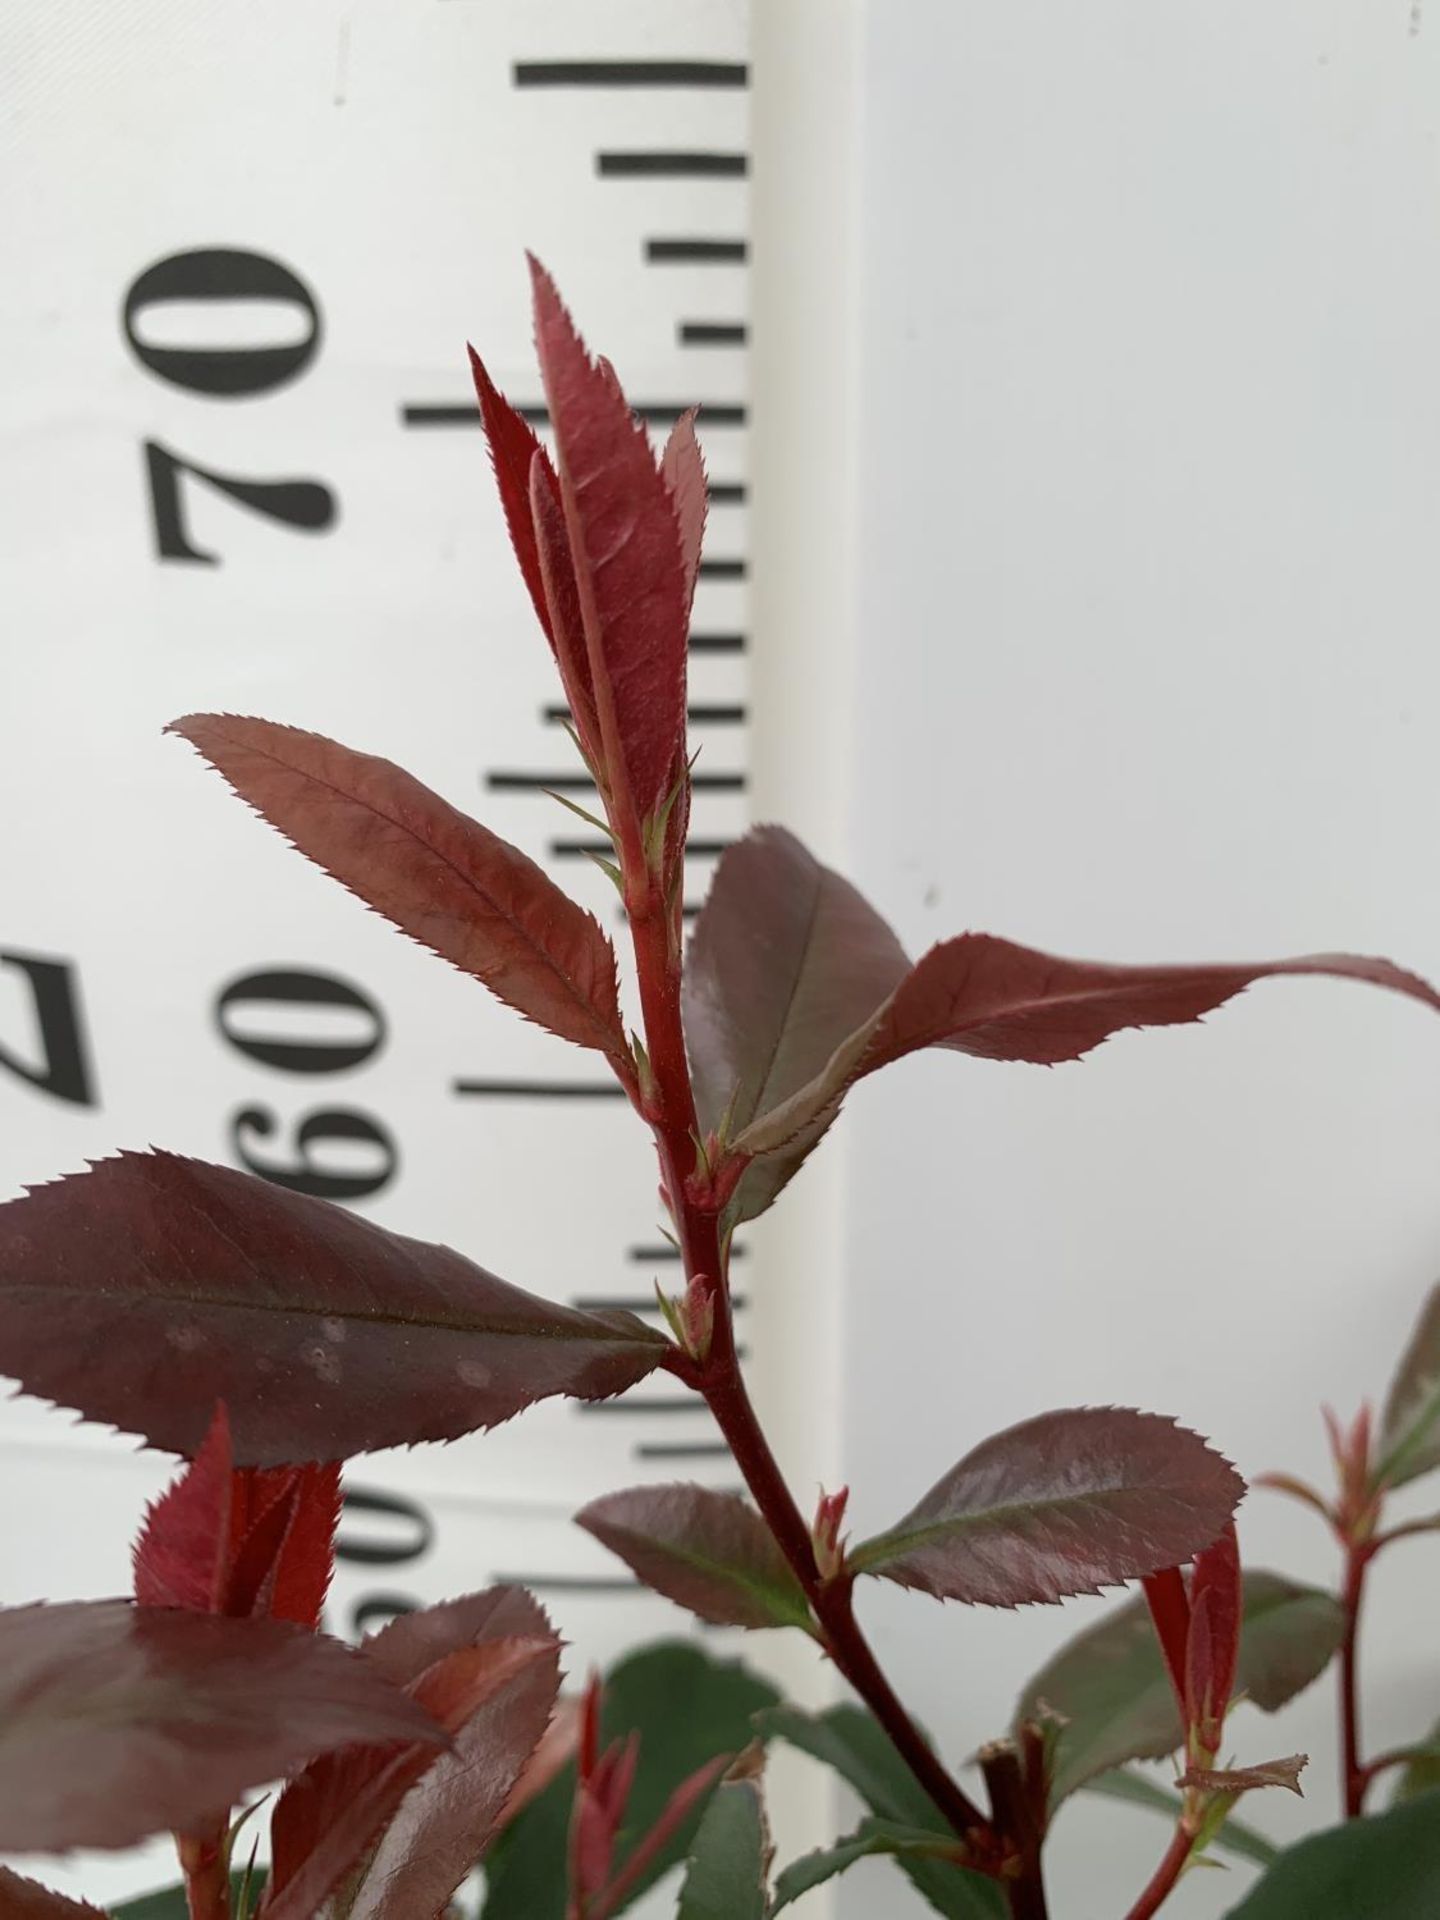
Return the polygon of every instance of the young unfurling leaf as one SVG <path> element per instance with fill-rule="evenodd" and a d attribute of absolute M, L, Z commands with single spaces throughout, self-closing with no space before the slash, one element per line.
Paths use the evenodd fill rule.
<path fill-rule="evenodd" d="M 158 1832 L 192 1830 L 251 1789 L 328 1750 L 358 1742 L 408 1741 L 433 1751 L 444 1739 L 430 1715 L 353 1652 L 296 1626 L 268 1620 L 232 1620 L 178 1608 L 141 1608 L 119 1600 L 29 1607 L 0 1612 L 0 1849 L 57 1851 L 79 1846 L 122 1847 Z"/>
<path fill-rule="evenodd" d="M 334 1566 L 333 1542 L 340 1511 L 340 1477 L 337 1463 L 261 1468 L 234 1468 L 228 1418 L 222 1404 L 194 1461 L 150 1508 L 134 1551 L 135 1595 L 140 1604 L 184 1607 L 234 1616 L 285 1619 L 313 1629 L 317 1626 Z"/>
<path fill-rule="evenodd" d="M 704 462 L 694 430 L 697 409 L 691 407 L 679 416 L 669 436 L 661 458 L 661 473 L 670 494 L 678 525 L 686 593 L 687 614 L 694 592 L 700 562 L 707 511 L 707 486 Z"/>
<path fill-rule="evenodd" d="M 636 1488 L 598 1498 L 577 1515 L 578 1523 L 619 1556 L 648 1586 L 713 1624 L 760 1628 L 791 1625 L 809 1628 L 812 1618 L 804 1594 L 769 1530 L 754 1508 L 737 1496 L 694 1485 L 680 1483 Z"/>
<path fill-rule="evenodd" d="M 411 938 L 484 984 L 502 1001 L 563 1039 L 605 1053 L 628 1077 L 629 1059 L 619 1012 L 614 951 L 599 925 L 522 852 L 457 810 L 394 764 L 299 729 L 233 715 L 193 714 L 168 729 L 190 741 L 241 797 L 305 855 Z"/>
<path fill-rule="evenodd" d="M 651 451 L 644 427 L 632 414 L 609 362 L 591 360 L 548 274 L 532 259 L 536 342 L 554 429 L 560 490 L 605 748 L 607 775 L 621 813 L 637 829 L 658 810 L 670 788 L 684 731 L 689 598 L 675 501 Z"/>
<path fill-rule="evenodd" d="M 222 1168 L 164 1153 L 126 1153 L 0 1206 L 0 1368 L 33 1392 L 188 1456 L 200 1448 L 218 1400 L 227 1403 L 237 1461 L 253 1466 L 341 1458 L 380 1447 L 446 1438 L 497 1424 L 538 1400 L 557 1394 L 602 1400 L 650 1374 L 668 1350 L 663 1337 L 628 1312 L 583 1312 L 552 1304 L 496 1278 L 447 1248 L 397 1235 L 336 1206 Z"/>
<path fill-rule="evenodd" d="M 980 1604 L 1014 1606 L 1097 1590 L 1190 1558 L 1214 1540 L 1227 1523 L 1245 1487 L 1236 1471 L 1198 1436 L 1159 1416 L 1122 1409 L 1084 1409 L 1042 1415 L 985 1441 L 955 1466 L 894 1529 L 851 1550 L 850 1566 L 936 1595 Z"/>

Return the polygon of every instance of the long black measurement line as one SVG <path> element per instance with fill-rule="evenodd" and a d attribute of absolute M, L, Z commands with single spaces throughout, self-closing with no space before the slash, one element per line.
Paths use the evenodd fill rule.
<path fill-rule="evenodd" d="M 748 410 L 743 404 L 728 402 L 642 402 L 633 404 L 631 411 L 651 425 L 673 423 L 693 404 L 699 407 L 700 428 L 742 427 L 748 424 Z M 401 424 L 407 428 L 478 428 L 481 424 L 479 409 L 473 400 L 455 403 L 406 402 L 401 404 Z M 517 406 L 516 410 L 529 424 L 543 426 L 549 423 L 549 408 L 537 403 Z"/>
<path fill-rule="evenodd" d="M 730 1457 L 731 1449 L 724 1440 L 712 1440 L 672 1443 L 638 1443 L 634 1449 L 636 1457 L 655 1460 L 668 1459 L 697 1459 Z"/>
<path fill-rule="evenodd" d="M 707 496 L 712 505 L 744 504 L 748 498 L 748 487 L 746 483 L 710 481 L 707 485 Z"/>
<path fill-rule="evenodd" d="M 599 177 L 620 178 L 744 178 L 748 173 L 748 155 L 738 152 L 658 151 L 602 151 L 595 154 L 596 170 Z"/>
<path fill-rule="evenodd" d="M 673 237 L 654 237 L 645 242 L 645 259 L 652 264 L 744 264 L 748 259 L 748 240 L 736 238 Z"/>
<path fill-rule="evenodd" d="M 587 60 L 515 61 L 512 76 L 516 87 L 627 87 L 745 88 L 750 78 L 747 63 L 712 60 Z"/>
<path fill-rule="evenodd" d="M 612 860 L 614 856 L 613 842 L 601 839 L 556 839 L 549 842 L 548 851 L 552 858 L 569 859 L 599 857 Z M 719 857 L 735 841 L 726 839 L 690 839 L 685 846 L 685 857 L 698 859 Z"/>
<path fill-rule="evenodd" d="M 665 1262 L 676 1262 L 682 1258 L 679 1248 L 667 1241 L 654 1244 L 633 1246 L 627 1249 L 626 1258 L 636 1263 Z M 731 1262 L 748 1257 L 748 1245 L 739 1242 L 731 1244 L 730 1255 Z M 743 1303 L 737 1299 L 734 1303 L 737 1307 Z"/>
<path fill-rule="evenodd" d="M 748 718 L 748 709 L 741 703 L 692 703 L 687 709 L 687 718 L 691 724 L 744 724 Z M 553 724 L 568 724 L 574 718 L 567 703 L 552 703 L 541 709 L 545 722 Z"/>
<path fill-rule="evenodd" d="M 747 578 L 748 564 L 745 559 L 737 557 L 721 557 L 700 560 L 698 572 L 701 578 L 735 580 Z"/>
<path fill-rule="evenodd" d="M 654 1295 L 609 1294 L 575 1295 L 570 1303 L 576 1308 L 591 1311 L 626 1311 L 638 1314 L 645 1313 L 655 1314 L 659 1311 Z M 731 1302 L 732 1313 L 742 1311 L 746 1304 L 745 1296 L 732 1295 Z"/>
<path fill-rule="evenodd" d="M 747 638 L 744 634 L 731 632 L 712 633 L 692 632 L 689 637 L 689 648 L 692 653 L 742 653 L 746 650 Z"/>
<path fill-rule="evenodd" d="M 509 770 L 496 770 L 485 773 L 486 786 L 493 791 L 596 791 L 594 780 L 586 774 L 567 771 L 558 773 L 534 773 Z M 691 777 L 691 787 L 695 792 L 744 792 L 747 786 L 747 775 L 739 772 L 707 773 L 696 772 Z"/>
<path fill-rule="evenodd" d="M 678 325 L 678 343 L 687 346 L 744 346 L 748 344 L 748 327 L 745 323 L 684 321 Z"/>
<path fill-rule="evenodd" d="M 625 1091 L 617 1082 L 463 1078 L 453 1080 L 451 1090 L 456 1096 L 550 1100 L 583 1100 L 625 1098 Z"/>
<path fill-rule="evenodd" d="M 643 1595 L 651 1591 L 635 1578 L 622 1576 L 591 1576 L 526 1572 L 500 1572 L 492 1575 L 492 1585 L 519 1586 L 535 1592 L 554 1591 L 580 1594 L 589 1593 L 613 1595 Z"/>

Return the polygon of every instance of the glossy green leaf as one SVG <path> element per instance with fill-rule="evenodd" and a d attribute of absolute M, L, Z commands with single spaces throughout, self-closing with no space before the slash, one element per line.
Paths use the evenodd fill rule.
<path fill-rule="evenodd" d="M 879 1724 L 862 1708 L 844 1703 L 816 1716 L 786 1705 L 759 1715 L 757 1726 L 763 1736 L 782 1739 L 836 1772 L 853 1790 L 876 1818 L 893 1826 L 932 1832 L 939 1817 L 925 1790 L 919 1786 Z M 996 1882 L 950 1863 L 904 1852 L 896 1854 L 897 1864 L 936 1911 L 951 1920 L 1002 1920 L 1007 1905 Z"/>
<path fill-rule="evenodd" d="M 924 1861 L 953 1858 L 957 1845 L 955 1835 L 905 1827 L 893 1822 L 871 1819 L 863 1821 L 855 1833 L 806 1855 L 785 1868 L 776 1878 L 772 1913 L 777 1914 L 806 1893 L 841 1874 L 862 1858 L 879 1855 Z"/>
<path fill-rule="evenodd" d="M 677 1920 L 764 1920 L 769 1905 L 767 1884 L 771 1847 L 759 1777 L 726 1778 L 710 1797 L 693 1842 L 677 1910 Z"/>
<path fill-rule="evenodd" d="M 712 1624 L 756 1628 L 811 1625 L 811 1615 L 804 1593 L 764 1522 L 744 1498 L 691 1484 L 675 1483 L 626 1490 L 597 1499 L 577 1514 L 578 1523 L 619 1556 L 649 1587 Z"/>
<path fill-rule="evenodd" d="M 1440 1788 L 1440 1722 L 1437 1722 L 1423 1742 L 1418 1743 L 1408 1763 L 1398 1771 L 1391 1793 L 1391 1803 L 1398 1805 Z"/>
<path fill-rule="evenodd" d="M 1112 1770 L 1086 1782 L 1083 1791 L 1118 1800 L 1153 1811 L 1173 1824 L 1184 1807 L 1183 1795 L 1129 1767 Z M 1233 1818 L 1229 1818 L 1210 1844 L 1214 1849 L 1228 1852 L 1268 1868 L 1279 1857 L 1280 1849 L 1257 1830 Z"/>
<path fill-rule="evenodd" d="M 1177 1749 L 1184 1737 L 1174 1696 L 1144 1600 L 1126 1603 L 1068 1643 L 1026 1687 L 1017 1714 L 1017 1723 L 1046 1707 L 1065 1721 L 1056 1739 L 1052 1803 L 1056 1805 L 1097 1776 L 1133 1760 L 1158 1758 Z M 1332 1596 L 1263 1571 L 1244 1576 L 1245 1605 L 1236 1690 L 1267 1712 L 1276 1710 L 1317 1678 L 1338 1648 L 1344 1629 L 1343 1611 Z"/>
<path fill-rule="evenodd" d="M 737 1662 L 714 1659 L 694 1644 L 676 1642 L 650 1647 L 619 1662 L 605 1679 L 600 1738 L 602 1748 L 634 1731 L 640 1734 L 639 1760 L 626 1827 L 635 1838 L 651 1830 L 677 1785 L 716 1756 L 738 1754 L 755 1736 L 754 1716 L 777 1703 L 776 1690 Z M 565 1861 L 575 1776 L 572 1763 L 503 1831 L 487 1858 L 483 1920 L 535 1920 L 565 1911 Z M 638 1880 L 632 1899 L 686 1857 L 699 1823 L 699 1806 Z"/>
<path fill-rule="evenodd" d="M 1433 1920 L 1440 1911 L 1440 1794 L 1428 1794 L 1374 1817 L 1353 1821 L 1308 1839 L 1289 1849 L 1242 1902 L 1230 1910 L 1228 1920 Z"/>
<path fill-rule="evenodd" d="M 908 970 L 908 959 L 890 928 L 849 882 L 817 862 L 795 837 L 777 826 L 755 828 L 723 854 L 690 942 L 683 986 L 685 1025 L 702 1127 L 718 1129 L 724 1121 L 732 1137 L 784 1103 L 824 1071 L 838 1047 L 871 1020 Z M 737 1204 L 740 1218 L 754 1217 L 768 1205 L 823 1134 L 835 1109 L 810 1114 L 799 1136 L 747 1172 Z"/>
<path fill-rule="evenodd" d="M 1378 1445 L 1381 1460 L 1376 1472 L 1377 1483 L 1392 1487 L 1405 1484 L 1440 1465 L 1440 1286 L 1432 1288 L 1389 1389 Z"/>
<path fill-rule="evenodd" d="M 126 1153 L 0 1206 L 0 1367 L 29 1391 L 193 1458 L 221 1400 L 228 1408 L 237 1466 L 340 1459 L 370 1449 L 448 1438 L 499 1423 L 535 1401 L 556 1394 L 601 1400 L 650 1374 L 668 1349 L 661 1335 L 628 1312 L 585 1313 L 537 1298 L 500 1280 L 447 1248 L 392 1233 L 342 1208 L 237 1172 L 167 1153 Z"/>
<path fill-rule="evenodd" d="M 434 1752 L 444 1739 L 434 1720 L 349 1648 L 285 1622 L 223 1617 L 102 1600 L 0 1611 L 0 1850 L 57 1851 L 76 1846 L 122 1847 L 158 1832 L 191 1830 L 242 1796 L 320 1754 L 361 1741 L 410 1741 Z"/>
<path fill-rule="evenodd" d="M 170 725 L 214 766 L 235 792 L 303 854 L 415 941 L 479 981 L 520 1014 L 577 1045 L 606 1053 L 628 1072 L 629 1057 L 619 1010 L 615 954 L 595 919 L 569 898 L 528 856 L 443 800 L 400 767 L 312 733 L 263 720 L 224 714 L 192 714 Z"/>
<path fill-rule="evenodd" d="M 1245 1487 L 1236 1471 L 1200 1437 L 1160 1416 L 1113 1408 L 1069 1410 L 1042 1415 L 984 1441 L 948 1473 L 895 1528 L 850 1550 L 851 1566 L 942 1598 L 1006 1607 L 1059 1599 L 1180 1564 L 1211 1544 L 1224 1529 Z"/>

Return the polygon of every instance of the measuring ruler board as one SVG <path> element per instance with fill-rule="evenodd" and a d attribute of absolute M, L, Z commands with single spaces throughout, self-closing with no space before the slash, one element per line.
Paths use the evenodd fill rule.
<path fill-rule="evenodd" d="M 678 1275 L 656 1220 L 653 1155 L 637 1121 L 592 1065 L 393 932 L 256 822 L 162 725 L 192 709 L 261 713 L 393 759 L 531 854 L 610 923 L 615 897 L 588 857 L 598 844 L 545 790 L 585 802 L 590 787 L 563 731 L 565 711 L 506 540 L 465 371 L 467 336 L 542 433 L 547 427 L 529 333 L 526 246 L 552 268 L 594 348 L 611 356 L 656 435 L 698 401 L 712 509 L 692 632 L 690 720 L 699 751 L 685 910 L 694 914 L 720 852 L 745 828 L 747 772 L 747 20 L 738 0 L 525 5 L 513 0 L 153 8 L 87 40 L 88 7 L 22 3 L 7 83 L 24 122 L 12 152 L 11 257 L 31 263 L 0 292 L 9 525 L 3 759 L 9 834 L 0 907 L 0 1190 L 9 1195 L 118 1149 L 152 1144 L 236 1165 L 463 1251 L 509 1280 L 557 1299 L 655 1314 L 653 1287 Z M 657 1634 L 696 1630 L 570 1523 L 596 1493 L 651 1478 L 734 1485 L 735 1468 L 699 1400 L 662 1379 L 615 1403 L 542 1405 L 492 1435 L 354 1462 L 329 1624 L 351 1635 L 408 1606 L 505 1578 L 531 1585 L 571 1642 L 571 1670 Z M 122 1591 L 130 1533 L 174 1463 L 33 1401 L 0 1401 L 0 1600 Z"/>

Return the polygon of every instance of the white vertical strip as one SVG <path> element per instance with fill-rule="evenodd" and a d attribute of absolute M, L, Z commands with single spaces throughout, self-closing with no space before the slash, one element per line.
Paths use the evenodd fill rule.
<path fill-rule="evenodd" d="M 794 828 L 822 857 L 843 865 L 849 801 L 846 744 L 850 732 L 855 641 L 853 576 L 854 522 L 856 71 L 859 13 L 852 0 L 773 0 L 753 10 L 754 306 L 752 473 L 753 815 Z M 761 1409 L 792 1486 L 803 1505 L 841 1473 L 840 1275 L 842 1254 L 842 1144 L 832 1139 L 752 1235 L 756 1251 L 754 1384 Z M 773 1763 L 782 1838 L 790 1826 L 811 1845 L 831 1827 L 833 1797 L 817 1768 L 789 1769 L 778 1755 Z M 802 1647 L 784 1675 L 793 1692 L 818 1704 L 834 1692 L 833 1674 Z"/>

